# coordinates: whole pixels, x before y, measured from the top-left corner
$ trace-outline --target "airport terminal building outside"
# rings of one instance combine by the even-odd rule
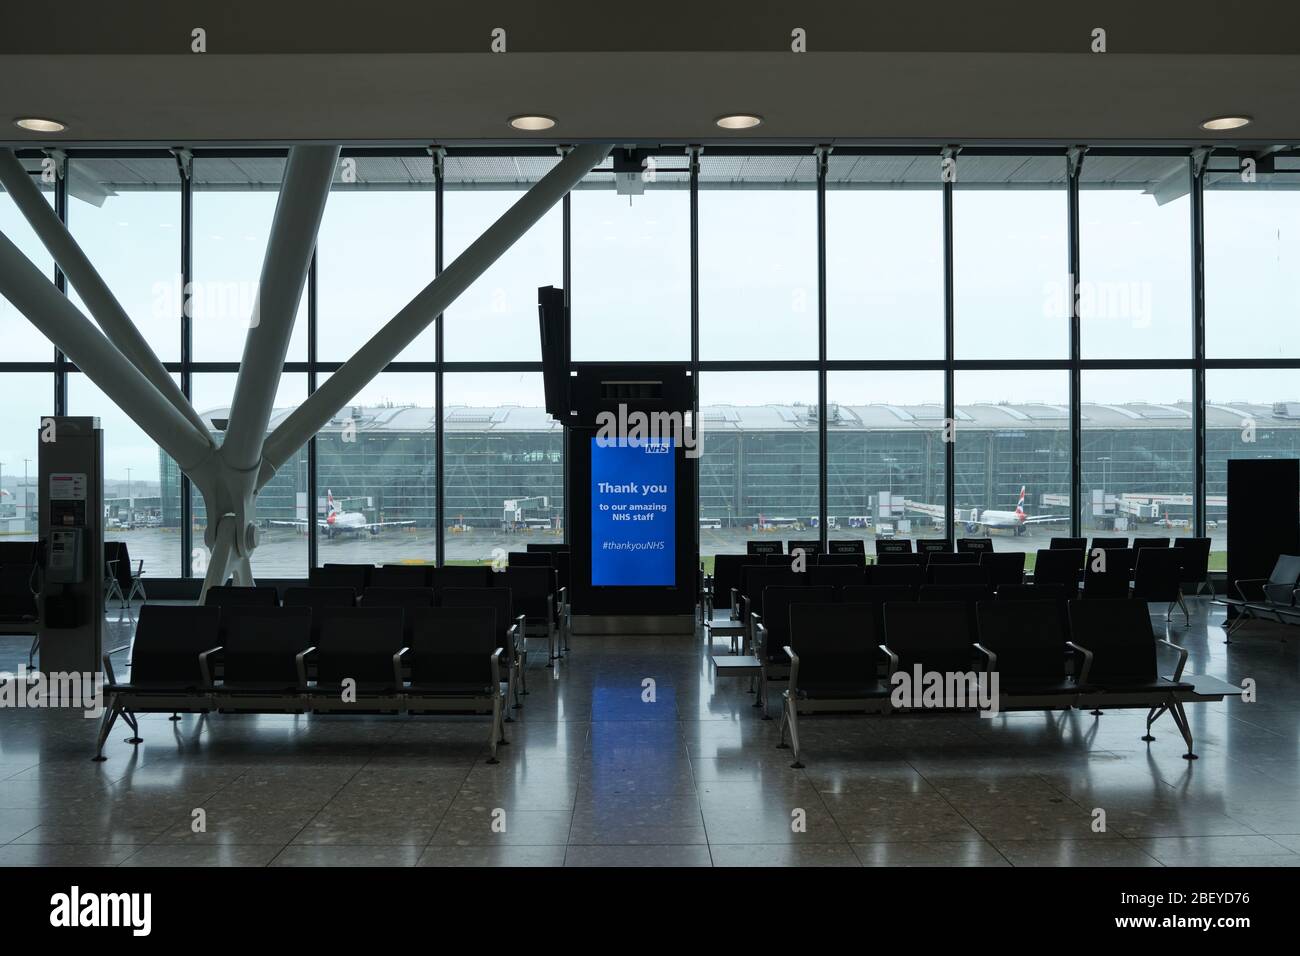
[[[451,407],[446,410],[444,469],[447,560],[483,560],[512,534],[540,539],[563,532],[564,469],[561,427],[538,407]],[[730,550],[759,534],[816,536],[819,521],[817,408],[811,404],[703,407],[699,498],[702,554]],[[873,539],[882,534],[941,536],[945,487],[942,409],[937,405],[831,405],[828,426],[828,516],[831,536]],[[428,544],[437,520],[435,415],[430,407],[357,407],[323,429],[316,440],[316,519],[325,517],[327,490],[344,509],[361,511],[369,521],[415,521],[415,527],[386,530],[359,545],[374,550],[379,561],[433,560]],[[1162,536],[1190,535],[1193,514],[1191,410],[1185,405],[1084,405],[1082,529],[1088,532]],[[1052,534],[1068,534],[1070,453],[1067,408],[1048,405],[983,404],[957,407],[955,500],[960,533],[985,533],[976,522],[984,509],[1014,511],[1022,484],[1027,514],[1065,517],[1021,535],[998,531],[999,547],[1035,550]],[[1239,447],[1246,422],[1255,422],[1257,457],[1300,456],[1300,407],[1240,405],[1211,406],[1207,423],[1207,525],[1216,540],[1223,534],[1227,449]],[[292,539],[292,522],[304,520],[310,495],[305,455],[276,476],[260,495],[259,516],[266,521],[268,551]],[[174,463],[162,456],[163,528],[178,528],[181,511]],[[201,501],[196,500],[196,525],[204,524]],[[220,408],[204,414],[208,420],[226,415]],[[331,559],[324,540],[321,561]]]

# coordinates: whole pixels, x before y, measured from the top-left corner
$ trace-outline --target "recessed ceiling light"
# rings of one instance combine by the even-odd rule
[[[732,114],[718,117],[715,124],[724,129],[748,129],[759,126],[762,121],[761,116],[750,114]]]
[[[555,118],[544,115],[518,115],[510,118],[509,123],[514,128],[527,131],[538,131],[552,129],[556,124]]]
[[[46,118],[25,117],[14,120],[15,125],[23,129],[36,132],[55,133],[66,130],[66,125],[56,120]]]
[[[1246,126],[1252,122],[1252,118],[1248,116],[1222,116],[1205,120],[1201,124],[1202,128],[1213,131],[1220,131],[1238,129]]]

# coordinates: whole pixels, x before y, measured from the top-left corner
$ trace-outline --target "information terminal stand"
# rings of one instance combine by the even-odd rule
[[[694,520],[695,439],[688,429],[693,394],[688,370],[678,366],[578,366],[571,377],[569,394],[572,410],[566,431],[569,469],[566,516],[571,549],[570,596],[574,634],[642,634],[693,633],[698,580],[698,554]]]

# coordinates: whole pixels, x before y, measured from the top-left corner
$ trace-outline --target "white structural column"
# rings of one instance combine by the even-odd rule
[[[79,294],[87,309],[110,341],[196,429],[206,434],[206,427],[109,288],[11,150],[0,148],[0,183]]]
[[[299,146],[291,148],[263,262],[254,313],[250,321],[216,475],[192,476],[203,495],[208,518],[204,539],[210,550],[204,589],[223,583],[232,571],[237,584],[252,585],[250,557],[256,546],[255,499],[266,433],[316,240],[340,152],[338,146]]]
[[[33,325],[69,357],[75,365],[189,473],[204,468],[213,458],[216,449],[207,431],[201,431],[156,388],[7,237],[0,233],[0,291]]]
[[[258,487],[263,486],[300,446],[304,444],[379,373],[439,315],[531,227],[609,154],[612,146],[599,144],[576,146],[437,277],[419,293],[267,437]]]
[[[263,266],[255,311],[250,323],[224,441],[219,447],[64,226],[55,219],[11,152],[0,150],[0,181],[17,198],[36,231],[77,288],[103,329],[103,334],[0,232],[0,292],[64,353],[178,463],[203,496],[208,518],[205,540],[210,552],[202,594],[232,576],[238,585],[252,585],[251,556],[256,546],[255,495],[288,459],[361,390],[511,246],[609,154],[610,144],[576,146],[268,436],[266,430],[339,153],[337,146],[297,146],[290,151]]]

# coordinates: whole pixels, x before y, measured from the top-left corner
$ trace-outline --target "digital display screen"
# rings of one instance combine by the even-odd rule
[[[591,439],[591,561],[593,586],[675,586],[675,460],[672,439]]]

